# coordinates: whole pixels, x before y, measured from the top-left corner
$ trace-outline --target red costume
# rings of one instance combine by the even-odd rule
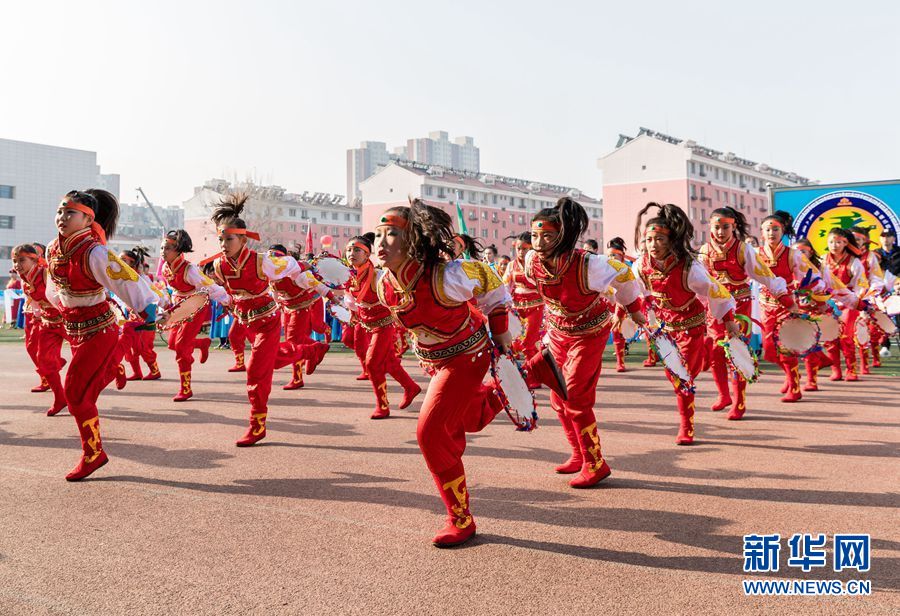
[[[247,326],[232,316],[232,320],[228,335],[229,343],[235,358],[235,364],[227,370],[230,372],[246,372],[245,351],[245,347],[249,331]]]
[[[284,312],[283,320],[285,340],[298,346],[317,345],[325,344],[313,341],[310,336],[312,329],[312,321],[311,316],[314,305],[320,301],[320,296],[316,290],[301,287],[290,278],[283,278],[271,284],[277,301]],[[303,387],[303,360],[292,363],[292,379],[283,389],[292,390]]]
[[[103,244],[93,228],[89,227],[68,236],[55,239],[46,250],[51,282],[47,288],[47,300],[59,307],[64,320],[64,327],[71,343],[73,355],[65,380],[65,394],[70,414],[75,418],[81,438],[83,453],[81,461],[67,477],[68,481],[82,479],[104,464],[108,459],[102,448],[96,402],[101,391],[114,378],[125,348],[118,343],[119,330],[114,313],[107,298],[106,289],[110,289],[132,309],[142,313],[156,301],[156,295],[138,275]],[[79,204],[69,204],[73,209]]]
[[[544,302],[534,282],[530,281],[525,274],[524,264],[515,259],[508,266],[505,273],[505,281],[510,290],[512,305],[521,320],[525,338],[513,341],[513,352],[522,353],[526,359],[530,357],[540,349],[541,329],[544,316]]]
[[[794,304],[783,279],[776,277],[760,259],[755,250],[748,244],[734,237],[723,246],[713,241],[704,244],[700,250],[700,260],[706,268],[729,292],[736,301],[736,313],[750,319],[752,312],[752,299],[750,287],[750,278],[756,280],[789,308]],[[728,338],[723,322],[710,318],[708,322],[709,337],[713,340],[710,363],[719,394],[719,398],[712,408],[715,412],[733,404],[727,419],[741,419],[746,411],[746,381],[736,374],[732,375],[733,402],[728,390],[728,369],[723,347],[717,343]]]
[[[557,393],[551,393],[551,406],[557,413],[572,451],[570,460],[555,469],[561,473],[581,473],[569,483],[572,487],[581,488],[596,484],[612,472],[602,455],[594,408],[603,352],[610,333],[613,307],[605,295],[611,286],[615,290],[616,300],[624,305],[631,314],[641,310],[640,288],[629,268],[619,261],[576,249],[560,258],[554,272],[547,267],[533,250],[526,255],[525,273],[535,284],[547,307],[547,321],[550,351],[563,373],[568,391],[568,399],[564,401]]]
[[[348,291],[352,295],[357,311],[359,326],[365,331],[366,345],[364,355],[364,368],[375,392],[376,404],[372,419],[381,419],[389,416],[389,407],[386,375],[390,375],[404,388],[404,396],[400,408],[407,408],[422,390],[412,379],[403,367],[395,346],[396,334],[391,311],[379,301],[376,289],[378,274],[373,264],[368,260],[360,267],[355,269],[355,274],[351,279]],[[361,342],[355,331],[354,336],[355,349],[362,347]]]
[[[411,259],[401,266],[396,274],[387,271],[376,283],[379,301],[389,308],[393,318],[414,334],[416,354],[432,378],[420,411],[417,429],[417,441],[447,510],[448,524],[434,540],[436,545],[452,545],[467,540],[475,531],[475,524],[469,509],[469,498],[462,458],[466,446],[465,433],[480,431],[503,409],[492,389],[482,384],[490,362],[490,344],[483,314],[467,301],[475,297],[480,308],[488,314],[492,332],[502,333],[507,330],[507,289],[487,264],[471,261],[454,261],[427,267]]]
[[[880,297],[883,293],[885,288],[884,273],[880,265],[878,257],[868,249],[868,238],[855,234],[859,241],[864,244],[864,248],[859,258],[869,285],[868,291],[865,295],[870,298]],[[879,352],[885,337],[883,332],[872,320],[868,320],[867,327],[870,337],[869,343],[865,345],[859,345],[861,374],[869,374],[869,355],[871,351],[872,367],[881,367]]]
[[[132,311],[124,327],[122,335],[126,347],[125,352],[125,358],[132,367],[132,374],[126,380],[156,380],[162,378],[158,365],[158,359],[154,347],[156,334],[155,330],[137,329],[143,324],[143,320]],[[163,293],[157,289],[148,276],[139,274],[156,294],[162,304],[165,300]],[[149,367],[149,374],[144,376],[140,363],[142,359]]]
[[[664,331],[672,337],[679,349],[691,376],[695,378],[702,368],[706,352],[706,332],[707,310],[698,298],[704,297],[708,304],[710,317],[724,330],[724,323],[734,320],[735,301],[725,287],[709,274],[702,264],[695,260],[686,261],[671,254],[661,263],[645,253],[638,263],[639,276],[652,297],[653,308],[657,319],[665,324]],[[680,421],[680,429],[676,440],[676,444],[689,444],[693,443],[695,402],[694,393],[680,388],[671,375],[665,371],[675,390]]]
[[[833,257],[831,253],[827,253],[823,261],[823,278],[833,287],[835,297],[843,311],[841,317],[841,333],[838,339],[826,343],[825,347],[829,354],[832,364],[831,381],[843,380],[840,362],[840,356],[843,351],[847,373],[846,381],[859,381],[857,374],[855,330],[859,312],[856,308],[859,299],[869,287],[863,264],[846,250],[840,258]]]
[[[229,296],[222,304],[232,304],[232,312],[236,319],[246,325],[251,346],[251,356],[247,363],[247,388],[250,405],[250,423],[247,433],[235,443],[239,446],[250,446],[266,436],[267,403],[271,389],[274,370],[301,360],[309,360],[309,372],[312,373],[327,351],[327,345],[316,346],[308,345],[299,346],[290,342],[280,343],[281,333],[280,311],[277,303],[270,293],[270,283],[289,276],[301,286],[317,288],[320,284],[307,274],[308,266],[299,264],[291,256],[273,257],[250,250],[245,245],[235,259],[220,256],[214,261],[217,278],[222,281]]]
[[[30,303],[31,312],[26,324],[26,348],[34,363],[41,378],[46,381],[54,396],[54,400],[47,412],[51,417],[67,406],[64,390],[59,373],[66,361],[61,357],[61,350],[65,335],[61,313],[46,298],[46,284],[47,268],[41,263],[34,265],[30,272],[22,277],[23,291]]]

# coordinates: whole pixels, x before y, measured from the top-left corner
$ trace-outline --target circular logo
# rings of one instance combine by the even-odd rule
[[[869,238],[877,245],[883,229],[896,231],[900,225],[900,220],[891,208],[881,200],[865,192],[841,190],[823,195],[806,205],[799,214],[795,226],[797,237],[808,239],[819,254],[827,253],[827,234],[833,227],[848,228],[856,226],[870,229]]]

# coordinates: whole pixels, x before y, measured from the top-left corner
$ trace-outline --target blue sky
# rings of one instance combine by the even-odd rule
[[[475,137],[485,171],[575,186],[597,196],[602,182],[595,160],[613,147],[619,133],[634,134],[641,125],[824,181],[900,178],[900,41],[893,30],[900,21],[900,5],[890,2],[470,2],[183,2],[78,2],[6,3],[2,6],[0,137],[95,150],[105,171],[121,173],[123,200],[134,201],[133,187],[140,185],[159,205],[180,203],[207,177],[253,177],[291,189],[345,193],[345,150],[363,140],[379,140],[395,146],[436,129]]]

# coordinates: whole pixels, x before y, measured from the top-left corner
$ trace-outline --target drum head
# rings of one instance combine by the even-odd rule
[[[530,417],[534,410],[534,399],[517,365],[506,356],[502,356],[497,359],[496,370],[498,385],[507,399],[510,408],[522,417]]]
[[[337,287],[342,286],[348,282],[350,278],[351,272],[350,268],[343,263],[340,259],[332,257],[323,257],[314,260],[312,264],[315,270],[326,284]]]
[[[818,325],[811,320],[794,317],[785,319],[778,327],[778,341],[779,351],[785,354],[801,355],[806,353],[816,346],[819,336]]]
[[[818,322],[821,334],[820,341],[821,343],[835,341],[840,335],[840,323],[832,314],[822,315]]]
[[[656,318],[655,311],[651,308],[647,310],[647,316],[648,324],[651,329],[656,329],[658,326],[658,322]]]
[[[341,305],[335,304],[331,304],[330,309],[332,313],[337,319],[343,323],[351,323],[351,312],[345,307]]]
[[[897,331],[896,325],[888,314],[878,311],[869,315],[869,317],[882,332],[887,335],[890,336],[894,335]]]
[[[855,339],[858,345],[863,346],[867,345],[870,340],[870,336],[867,324],[864,320],[858,319],[855,325]]]
[[[741,375],[745,381],[752,383],[756,381],[757,377],[757,360],[745,342],[738,338],[731,338],[728,342],[728,348],[731,362],[735,371]]]
[[[208,295],[204,293],[198,293],[185,298],[177,303],[172,309],[168,311],[168,315],[162,323],[158,325],[158,328],[164,331],[171,329],[186,321],[197,314],[205,307],[208,302]]]
[[[890,316],[900,314],[900,295],[892,295],[884,300],[884,306],[886,313]]]
[[[634,338],[638,331],[638,328],[635,322],[630,318],[626,318],[622,320],[621,327],[621,335],[628,341]]]
[[[514,341],[524,335],[524,332],[521,320],[515,313],[510,312],[508,322],[508,332]]]
[[[668,336],[664,334],[660,334],[654,341],[658,355],[668,371],[685,383],[691,383],[692,379],[689,373],[680,351],[672,339]]]

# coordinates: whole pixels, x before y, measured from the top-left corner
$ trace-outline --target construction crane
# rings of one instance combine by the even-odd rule
[[[162,230],[162,235],[165,235],[167,231],[166,225],[165,224],[159,215],[154,206],[149,200],[144,192],[140,186],[136,190],[143,199],[149,208],[159,224]]]

